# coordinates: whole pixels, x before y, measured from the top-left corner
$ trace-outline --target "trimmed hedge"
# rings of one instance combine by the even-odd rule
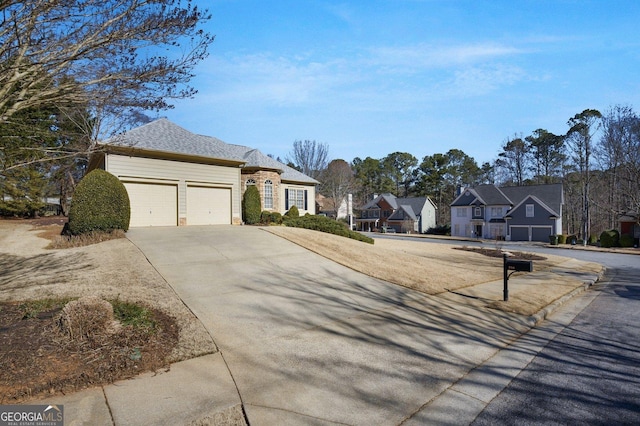
[[[300,216],[298,207],[294,205],[285,213],[286,218],[287,217],[296,218]]]
[[[108,232],[119,229],[125,231],[129,229],[130,215],[130,201],[126,189],[117,177],[103,170],[97,169],[87,174],[79,183],[74,193],[69,213],[68,228],[71,234],[78,235],[98,231]]]
[[[261,218],[261,204],[260,195],[258,189],[255,185],[248,186],[243,195],[242,204],[242,213],[243,221],[247,224],[251,225],[255,224],[259,222]]]
[[[373,244],[374,240],[357,232],[350,230],[342,223],[324,216],[320,216],[306,215],[302,217],[288,217],[285,215],[284,225],[291,227],[295,227],[309,229],[345,237],[371,244]]]
[[[283,219],[282,215],[278,212],[262,211],[261,216],[260,222],[264,224],[282,224],[283,220]]]
[[[612,247],[618,247],[620,244],[620,236],[618,231],[614,229],[614,230],[603,231],[600,236],[601,247],[609,248]]]
[[[451,228],[450,224],[446,224],[442,225],[438,225],[435,227],[429,228],[425,233],[425,234],[438,235],[451,235]]]
[[[633,247],[635,242],[633,236],[628,234],[624,234],[620,236],[619,243],[621,247],[628,248]]]

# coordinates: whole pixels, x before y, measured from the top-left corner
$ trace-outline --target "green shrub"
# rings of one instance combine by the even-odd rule
[[[632,235],[626,234],[624,234],[620,236],[619,243],[621,247],[629,248],[634,246],[634,239]]]
[[[245,191],[242,201],[242,211],[243,221],[247,224],[251,225],[255,224],[259,222],[261,217],[261,206],[260,195],[258,189],[255,185],[249,185]]]
[[[305,215],[304,217],[291,217],[285,215],[284,225],[288,226],[309,229],[332,234],[349,238],[368,243],[373,244],[374,240],[357,232],[349,230],[347,226],[342,223],[324,216]]]
[[[78,235],[98,231],[108,232],[119,229],[125,231],[129,229],[130,213],[130,203],[127,190],[117,177],[103,170],[97,169],[87,174],[80,182],[76,188],[73,197],[69,213],[68,227],[71,234]]]
[[[260,221],[263,224],[269,225],[270,224],[282,224],[283,220],[283,219],[282,215],[278,212],[263,211],[261,214]]]
[[[437,235],[451,235],[451,227],[448,223],[444,225],[437,225],[436,227],[430,228],[425,232],[426,234]]]
[[[567,235],[561,234],[559,234],[558,237],[558,244],[566,244],[567,240]]]
[[[272,221],[272,217],[271,212],[267,211],[263,211],[261,214],[260,218],[260,222],[264,224],[270,224]]]
[[[293,205],[285,214],[286,217],[292,218],[296,218],[300,216],[299,213],[299,208],[298,210],[297,206]]]
[[[594,235],[591,235],[588,240],[588,244],[591,245],[596,245],[598,241],[598,237]]]
[[[283,217],[281,213],[277,212],[271,212],[271,223],[275,224],[279,224],[278,225],[283,223]]]
[[[620,243],[620,239],[619,232],[615,229],[613,230],[603,231],[600,236],[601,247],[607,247],[605,248],[614,247],[618,247]]]

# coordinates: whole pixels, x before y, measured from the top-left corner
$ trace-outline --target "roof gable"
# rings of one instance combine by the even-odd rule
[[[524,205],[529,204],[528,201],[532,201],[544,208],[549,214],[556,217],[560,217],[559,213],[555,211],[546,204],[540,199],[533,195],[529,195],[523,199],[515,206],[507,212],[506,216],[510,216],[514,212],[520,209]]]
[[[513,205],[520,205],[524,199],[530,196],[534,196],[555,213],[559,215],[562,210],[562,205],[564,202],[562,184],[549,184],[547,185],[533,185],[525,186],[503,187],[500,189],[513,201]]]
[[[388,219],[390,221],[398,220],[402,220],[406,219],[404,214],[413,220],[417,220],[417,216],[411,205],[400,205]]]

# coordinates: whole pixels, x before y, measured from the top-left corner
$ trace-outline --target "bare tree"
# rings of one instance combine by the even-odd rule
[[[606,172],[605,177],[607,184],[606,189],[602,192],[602,196],[606,196],[602,203],[607,209],[609,214],[607,228],[615,228],[619,214],[640,210],[640,118],[630,107],[617,105],[609,110],[603,118],[602,123],[602,136],[599,143],[594,150],[594,155],[602,170]]]
[[[47,105],[66,104],[91,105],[93,100],[109,100],[110,104],[145,110],[160,110],[170,107],[169,100],[192,96],[196,91],[186,85],[191,79],[193,66],[206,56],[208,46],[214,38],[200,29],[198,24],[209,19],[207,12],[181,0],[43,0],[23,1],[9,0],[0,2],[0,121],[5,121],[18,111]]]
[[[353,170],[347,162],[341,159],[337,159],[330,162],[320,177],[321,181],[320,191],[327,199],[337,218],[342,204],[347,202],[348,194],[353,192],[356,187],[356,182]]]
[[[593,153],[593,137],[596,131],[599,129],[602,116],[600,112],[592,109],[587,109],[567,121],[570,129],[565,138],[575,167],[576,167],[580,177],[582,200],[581,235],[585,246],[590,235],[591,229],[590,203],[591,164],[592,160],[591,157]]]
[[[301,172],[317,180],[327,166],[329,148],[328,144],[318,142],[309,140],[298,141],[293,142],[293,149],[286,158],[286,162],[292,164]]]

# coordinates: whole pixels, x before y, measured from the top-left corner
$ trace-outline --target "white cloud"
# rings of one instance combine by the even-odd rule
[[[371,63],[379,66],[397,70],[401,69],[414,71],[419,70],[450,67],[490,60],[497,58],[524,53],[521,49],[492,43],[483,44],[475,44],[451,46],[439,46],[428,44],[421,44],[413,46],[391,47],[381,47],[371,49]]]
[[[448,88],[444,91],[450,91],[451,95],[466,96],[477,96],[489,93],[503,86],[509,86],[523,80],[530,80],[525,71],[519,67],[511,65],[498,64],[497,65],[470,67],[456,71],[452,80],[448,84]]]

